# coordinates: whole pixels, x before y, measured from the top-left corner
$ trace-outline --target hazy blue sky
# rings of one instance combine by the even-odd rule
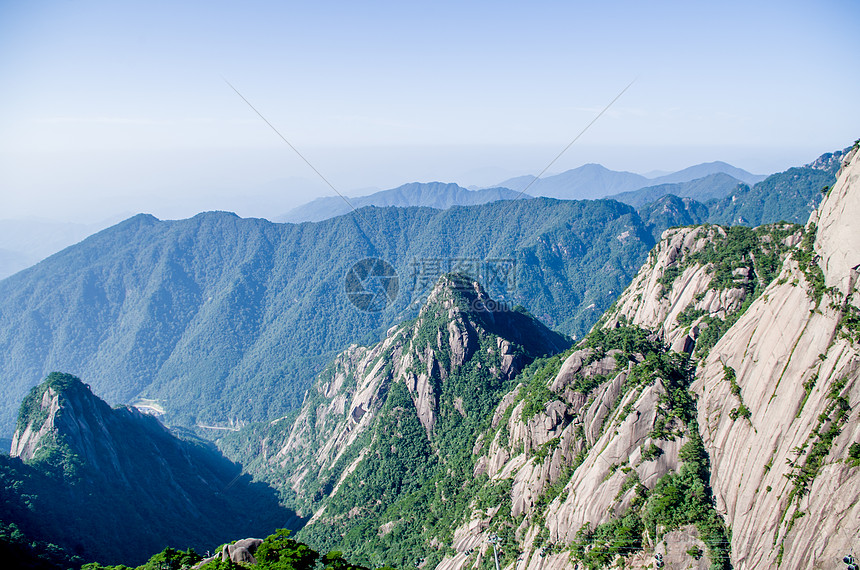
[[[524,173],[537,173],[630,81],[637,82],[552,169],[555,173],[589,162],[631,171],[674,170],[704,161],[723,160],[757,173],[769,173],[812,160],[820,153],[849,145],[860,133],[859,115],[853,109],[860,87],[856,42],[860,23],[860,4],[856,0],[811,2],[496,2],[134,2],[1,0],[0,9],[0,218],[37,215],[61,219],[96,219],[126,212],[148,211],[160,217],[184,217],[204,209],[232,209],[243,215],[277,215],[328,190],[223,81],[226,77],[342,192],[391,187],[410,181],[440,180],[483,185]]]

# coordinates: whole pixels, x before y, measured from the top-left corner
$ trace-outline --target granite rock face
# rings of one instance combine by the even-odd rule
[[[376,435],[374,431],[393,385],[400,384],[406,388],[416,415],[431,445],[434,439],[444,396],[454,411],[465,418],[471,412],[464,406],[463,395],[445,395],[444,383],[465,369],[480,370],[495,384],[508,381],[537,356],[556,353],[568,347],[569,341],[523,313],[506,310],[489,310],[494,306],[478,284],[460,275],[444,276],[431,293],[417,319],[391,329],[383,341],[371,347],[354,346],[339,355],[319,377],[295,420],[283,432],[275,428],[284,419],[272,423],[273,429],[259,444],[263,464],[262,473],[269,475],[281,487],[289,487],[296,496],[296,503],[307,509],[311,525],[324,514],[328,497],[335,496],[343,483],[365,458]],[[325,479],[322,492],[308,493],[309,482],[317,482]]]
[[[701,366],[694,387],[700,397],[699,421],[712,461],[712,483],[720,508],[732,528],[732,552],[736,568],[757,568],[781,563],[780,567],[799,568],[839,559],[854,547],[860,526],[860,467],[849,459],[850,444],[860,441],[860,425],[856,411],[860,396],[860,349],[857,329],[851,330],[850,317],[859,313],[860,297],[857,287],[857,267],[860,262],[860,168],[856,151],[849,154],[838,181],[807,226],[807,232],[815,232],[813,263],[822,273],[803,269],[793,258],[785,263],[779,277],[719,341]],[[724,365],[735,370],[740,396],[733,396],[724,377]],[[748,421],[732,421],[729,411],[739,406],[739,397],[751,413]],[[823,290],[817,301],[815,289]]]
[[[847,155],[837,183],[804,229],[780,224],[754,232],[764,250],[780,262],[768,283],[759,259],[746,259],[715,287],[716,267],[698,254],[714,243],[726,243],[727,229],[715,225],[668,229],[643,268],[599,326],[610,328],[630,324],[647,328],[675,351],[696,354],[696,342],[709,323],[727,321],[733,323],[698,363],[693,384],[700,432],[711,462],[711,480],[717,511],[731,529],[731,558],[734,568],[793,568],[830,567],[850,551],[860,528],[860,462],[849,459],[849,447],[860,440],[860,422],[855,410],[860,399],[860,347],[858,274],[860,255],[860,167],[856,151]],[[607,357],[594,362],[589,348],[571,352],[547,386],[559,398],[527,422],[521,421],[522,402],[508,414],[508,442],[503,446],[498,436],[483,447],[477,470],[496,479],[513,478],[511,502],[525,519],[517,531],[519,555],[515,568],[570,568],[569,549],[583,524],[598,525],[624,513],[634,491],[623,482],[634,473],[644,487],[651,490],[659,478],[678,469],[681,439],[658,441],[648,438],[655,422],[654,410],[665,390],[659,379],[641,392],[623,393],[627,371]],[[623,565],[632,568],[654,567],[654,555],[660,553],[667,567],[709,568],[708,550],[692,525],[666,533],[659,542],[643,542],[644,551],[624,558]],[[478,511],[455,532],[454,554],[439,566],[448,570],[476,567],[481,556],[493,555],[486,547],[494,517]],[[538,499],[582,450],[587,450],[556,499],[542,504]],[[587,398],[572,387],[589,365],[606,378]],[[540,463],[528,451],[558,436],[557,448]],[[502,400],[492,422],[495,428],[516,399],[513,392]],[[661,451],[656,460],[643,461],[643,450],[658,443]],[[545,529],[529,524],[531,518],[545,521]]]
[[[394,383],[405,385],[422,429],[431,440],[440,426],[440,384],[486,352],[493,355],[492,373],[516,386],[499,396],[481,432],[468,443],[474,463],[472,478],[486,482],[482,491],[504,492],[495,504],[475,496],[445,538],[428,538],[428,548],[446,552],[435,564],[443,570],[459,570],[493,563],[492,538],[506,531],[505,568],[569,569],[583,531],[616,521],[642,507],[662,479],[683,469],[683,446],[700,440],[709,459],[710,508],[731,532],[719,547],[730,556],[733,568],[826,568],[850,550],[860,529],[860,461],[850,449],[860,441],[860,421],[855,410],[860,398],[860,294],[857,280],[860,263],[860,171],[856,151],[847,155],[837,183],[805,227],[782,223],[754,229],[703,226],[668,229],[635,279],[582,344],[524,371],[525,364],[541,350],[524,350],[530,339],[544,349],[555,344],[541,327],[498,324],[498,313],[476,319],[450,300],[450,287],[438,287],[416,322],[392,329],[384,342],[372,347],[354,347],[340,355],[314,386],[297,420],[260,443],[266,467],[312,509],[312,523],[325,517],[326,505],[367,455],[378,434],[373,426]],[[640,544],[611,562],[629,568],[653,568],[657,554],[672,568],[708,568],[714,552],[696,525],[686,524],[643,530]],[[639,331],[638,341],[657,350],[606,348],[593,339],[621,330]],[[676,409],[679,386],[691,397],[688,416]],[[379,519],[378,536],[389,536],[401,521]],[[340,464],[337,476],[320,486],[320,474]],[[462,397],[448,411],[468,416]],[[355,505],[346,518],[357,516],[363,506]],[[433,321],[432,335],[421,327]]]

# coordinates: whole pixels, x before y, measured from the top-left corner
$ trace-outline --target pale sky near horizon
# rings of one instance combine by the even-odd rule
[[[536,174],[632,80],[634,84],[550,170],[557,173],[590,162],[641,173],[672,170],[719,159],[755,173],[768,174],[810,161],[822,153],[850,145],[860,134],[860,118],[851,109],[860,87],[855,43],[860,24],[860,4],[855,1],[791,2],[418,2],[141,2],[1,0],[0,19],[0,219],[30,216],[85,222],[144,210],[163,218],[189,216],[206,209],[227,209],[245,215],[273,217],[330,190],[223,81],[229,79],[340,192],[361,193],[362,188],[388,188],[416,180],[488,185],[518,174]]]

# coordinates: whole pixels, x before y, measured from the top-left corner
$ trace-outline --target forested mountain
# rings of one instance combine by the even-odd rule
[[[123,219],[124,216],[94,224],[66,223],[34,219],[0,219],[0,279],[26,268],[76,242]]]
[[[708,222],[729,225],[739,225],[754,226],[781,220],[797,223],[805,223],[813,209],[820,203],[823,196],[822,190],[832,185],[835,181],[835,173],[807,166],[788,169],[784,172],[772,175],[752,187],[741,185],[727,197],[707,204],[708,208]]]
[[[672,194],[667,194],[656,200],[639,208],[638,212],[646,227],[652,234],[657,241],[665,230],[672,227],[700,224],[708,219],[708,207],[690,198],[680,198]]]
[[[689,181],[648,186],[634,191],[617,194],[607,197],[636,207],[640,207],[653,202],[666,195],[672,195],[683,198],[691,198],[701,202],[705,202],[724,198],[733,192],[743,182],[724,173],[716,173],[707,176]]]
[[[444,209],[459,205],[464,206],[481,204],[499,200],[519,199],[540,196],[564,199],[596,199],[610,197],[637,207],[668,193],[696,198],[701,201],[724,197],[740,183],[754,184],[766,177],[752,174],[723,162],[713,162],[696,165],[673,173],[651,179],[634,173],[613,171],[596,164],[590,164],[539,180],[530,185],[527,195],[521,192],[534,181],[534,176],[523,176],[506,180],[493,187],[471,190],[449,183],[409,183],[396,188],[367,195],[347,198],[356,209],[367,206],[423,206]],[[352,207],[340,196],[319,198],[272,219],[278,222],[320,221],[351,212]]]
[[[11,434],[17,402],[49,371],[64,370],[84,378],[110,403],[133,403],[141,397],[157,400],[171,424],[225,426],[230,419],[249,421],[276,417],[298,406],[313,377],[337,352],[354,342],[377,341],[388,327],[414,315],[439,274],[457,268],[477,273],[495,299],[525,306],[548,325],[567,334],[582,335],[631,279],[654,242],[633,208],[613,201],[574,202],[534,199],[438,210],[427,208],[370,208],[319,223],[279,224],[214,211],[179,221],[161,221],[143,214],[101,232],[0,283],[0,371],[5,386],[0,397],[0,427]],[[387,260],[400,276],[397,297],[380,312],[361,311],[350,302],[343,285],[351,266],[367,257]]]
[[[393,206],[401,207],[422,206],[443,209],[459,206],[479,205],[499,200],[507,200],[530,197],[509,189],[500,187],[471,190],[461,187],[456,184],[435,182],[421,183],[416,182],[403,185],[393,189],[378,192],[365,196],[347,198],[349,203],[341,197],[335,196],[319,198],[296,208],[281,216],[274,218],[274,221],[296,223],[310,221],[322,221],[339,215],[348,214],[355,207],[376,206],[380,207]]]
[[[483,309],[494,305],[479,286],[456,274],[441,281],[416,320],[392,329],[379,345],[345,350],[317,380],[298,416],[249,427],[219,442],[230,455],[243,458],[257,475],[280,487],[283,497],[312,519],[299,535],[316,548],[341,547],[364,558],[450,570],[491,567],[496,547],[501,565],[558,570],[572,567],[784,568],[834,567],[852,548],[860,526],[860,418],[851,412],[860,397],[860,226],[860,153],[853,151],[836,184],[805,227],[787,222],[754,228],[708,225],[669,229],[625,292],[581,343],[561,353],[535,359],[559,344],[521,311],[516,327],[503,325],[512,314]],[[533,347],[518,344],[517,330]]]
[[[742,184],[717,191],[707,184],[708,179],[695,180],[689,183],[645,188],[635,192],[614,196],[618,200],[635,205],[642,201],[661,195],[657,200],[638,206],[638,212],[657,240],[664,229],[672,226],[705,223],[728,225],[742,225],[750,227],[781,221],[805,223],[813,209],[820,203],[825,193],[835,182],[840,161],[849,149],[832,153],[826,153],[812,163],[769,176],[752,187]],[[705,201],[704,197],[718,195],[727,190],[725,195]]]
[[[377,554],[396,567],[407,567],[415,557],[427,557],[431,568],[442,558],[427,551],[426,544],[434,538],[448,538],[475,487],[462,487],[473,471],[472,445],[502,397],[512,386],[512,380],[537,358],[564,351],[571,343],[521,310],[499,309],[477,282],[455,272],[440,279],[417,318],[390,330],[385,340],[370,348],[353,347],[338,357],[318,378],[294,423],[279,421],[226,438],[234,454],[242,455],[259,475],[280,486],[287,502],[313,518],[298,536],[324,550],[337,547],[369,561]],[[421,515],[429,512],[439,515],[432,525]],[[393,511],[405,518],[390,525]],[[403,504],[407,496],[414,510]]]
[[[849,552],[860,527],[860,421],[852,411],[860,394],[860,155],[856,148],[843,157],[841,173],[805,226],[784,222],[756,227],[707,225],[668,229],[621,296],[578,344],[547,327],[514,302],[519,295],[562,309],[581,309],[597,275],[619,279],[658,225],[693,219],[701,205],[671,195],[637,212],[614,201],[574,202],[535,199],[448,210],[369,208],[319,224],[273,224],[216,212],[172,223],[140,215],[1,283],[0,319],[38,346],[107,348],[80,362],[106,364],[110,355],[150,356],[167,346],[159,371],[174,397],[146,401],[154,412],[183,401],[185,414],[226,400],[234,411],[253,409],[254,396],[277,400],[289,386],[255,382],[272,362],[296,354],[293,339],[319,343],[318,337],[287,337],[288,324],[307,324],[329,338],[359,324],[369,336],[384,329],[380,342],[346,347],[316,378],[297,413],[248,426],[219,440],[222,450],[279,490],[283,501],[310,519],[298,536],[316,550],[342,549],[356,562],[455,570],[491,567],[496,548],[502,565],[557,570],[571,567],[756,567],[805,568],[834,562]],[[239,477],[239,469],[199,440],[177,440],[158,421],[131,408],[112,409],[74,376],[53,373],[23,399],[10,456],[1,456],[0,548],[48,552],[47,560],[71,562],[47,542],[102,561],[138,562],[167,546],[209,548],[231,538],[268,534],[293,516],[273,501],[272,490]],[[417,259],[502,260],[504,251],[515,251],[517,286],[447,269],[426,296],[415,291],[378,312],[359,311],[349,323],[336,311],[393,292],[393,274],[376,272],[376,282],[361,276],[387,266],[352,262],[376,255],[401,272]],[[765,189],[813,188],[834,159],[777,175]],[[306,321],[282,319],[297,291],[318,301]],[[278,533],[267,538],[296,555],[314,552]],[[217,374],[226,361],[256,371],[246,377]],[[321,258],[336,245],[359,254],[354,258]],[[333,570],[349,567],[339,552],[324,558]],[[562,297],[566,287],[587,292],[572,305]],[[132,387],[139,396],[160,385],[150,379]],[[193,362],[203,363],[201,375],[175,373]],[[278,408],[260,404],[265,415]]]
[[[806,166],[769,177],[750,189],[741,185],[731,196],[702,206],[693,200],[664,197],[638,211],[613,201],[563,202],[542,198],[445,209],[369,207],[318,223],[278,224],[216,211],[186,220],[162,221],[142,214],[108,229],[0,283],[0,368],[6,388],[0,395],[0,432],[10,436],[15,407],[30,387],[53,370],[66,370],[86,378],[109,402],[134,403],[140,398],[154,400],[171,424],[225,427],[231,422],[257,421],[295,410],[312,379],[331,357],[351,343],[380,340],[387,328],[414,314],[437,277],[447,270],[465,269],[478,274],[496,299],[524,306],[549,326],[580,338],[630,279],[663,230],[674,225],[706,222],[757,224],[782,220],[801,221],[822,196],[820,188],[833,183],[832,175],[842,153],[831,153]],[[376,312],[358,310],[343,288],[350,267],[368,257],[387,261],[398,277],[396,296]]]
[[[167,546],[204,550],[236,536],[265,535],[276,527],[301,526],[293,513],[279,506],[274,491],[242,474],[240,466],[230,462],[207,443],[180,440],[171,434],[156,419],[129,408],[112,409],[76,377],[55,372],[26,396],[21,407],[11,455],[0,455],[0,522],[6,535],[11,528],[34,540],[55,544],[86,561],[109,563],[140,563]]]

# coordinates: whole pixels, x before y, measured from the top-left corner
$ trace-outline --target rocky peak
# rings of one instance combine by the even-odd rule
[[[860,421],[852,411],[860,397],[860,248],[860,162],[856,150],[843,157],[822,157],[821,169],[842,158],[839,179],[805,228],[794,224],[774,224],[753,229],[704,226],[668,229],[637,277],[579,348],[553,367],[554,375],[519,376],[521,384],[502,399],[493,416],[492,429],[472,450],[480,455],[475,475],[488,476],[492,485],[512,481],[500,509],[477,509],[454,533],[454,553],[439,566],[447,570],[476,567],[493,554],[488,540],[511,524],[498,514],[510,500],[511,514],[525,517],[511,533],[520,552],[515,567],[569,568],[571,557],[591,568],[615,563],[634,568],[650,568],[657,553],[668,567],[803,568],[833,565],[850,551],[858,530]],[[654,332],[647,339],[672,345],[673,351],[610,350],[612,335],[629,335],[633,326]],[[679,506],[691,492],[670,496],[690,481],[707,497],[695,518]],[[609,545],[621,539],[639,543],[641,550],[613,551]],[[633,531],[640,512],[646,531]],[[668,511],[681,519],[661,519]],[[689,361],[683,353],[700,357]]]
[[[806,227],[803,246],[785,260],[778,275],[712,349],[706,360],[700,364],[693,388],[699,396],[698,419],[705,445],[712,459],[711,480],[718,506],[732,529],[732,554],[735,567],[760,567],[803,568],[833,565],[853,547],[860,525],[860,468],[850,449],[860,441],[860,420],[852,411],[860,400],[860,298],[856,277],[860,254],[857,221],[860,209],[860,160],[854,151],[845,160],[838,180]],[[806,248],[814,236],[814,251]]]
[[[461,275],[446,276],[433,291],[418,318],[395,329],[377,346],[347,350],[322,376],[284,443],[283,428],[273,424],[263,448],[276,451],[269,478],[289,487],[315,514],[304,536],[333,537],[333,544],[360,535],[367,550],[422,549],[429,567],[452,570],[492,566],[494,543],[503,540],[502,567],[560,569],[572,566],[649,568],[662,559],[668,567],[802,568],[826,566],[849,551],[860,520],[860,422],[853,411],[860,396],[860,293],[857,288],[860,199],[857,156],[851,156],[819,211],[807,226],[782,223],[754,228],[702,226],[668,229],[631,285],[585,339],[573,349],[527,362],[554,343],[540,340],[548,333],[519,311],[488,307],[489,300],[479,286]],[[492,393],[479,408],[472,397]]]
[[[830,172],[834,174],[838,172],[843,163],[847,161],[847,155],[852,149],[849,147],[844,150],[826,153],[818,157],[817,159],[810,163],[805,165],[806,167]]]
[[[860,211],[860,164],[858,164],[858,149],[854,148],[845,154],[840,175],[818,209],[810,218],[809,226],[815,225],[817,229],[815,244],[815,252],[820,255],[822,269],[828,286],[837,288],[844,295],[849,294],[860,269]]]
[[[438,454],[455,430],[472,430],[492,412],[508,381],[535,358],[564,350],[570,344],[567,338],[548,329],[521,308],[513,309],[490,298],[479,283],[460,273],[443,276],[432,290],[417,318],[391,329],[385,339],[371,347],[354,346],[341,354],[320,374],[295,421],[284,431],[280,421],[273,422],[262,442],[262,453],[267,457],[263,473],[296,494],[296,506],[317,511],[312,523],[322,517],[330,498],[336,499],[353,474],[374,457],[371,451],[391,433],[403,433],[413,420],[422,429],[424,444],[414,439],[411,445],[424,446]]]
[[[22,461],[12,460],[4,465],[5,482],[17,478],[21,486],[21,506],[4,496],[10,512],[25,513],[16,523],[39,539],[45,539],[107,563],[141,563],[168,543],[183,548],[190,546],[200,549],[239,533],[265,531],[290,520],[294,514],[279,506],[273,490],[249,483],[249,477],[241,477],[241,469],[207,445],[177,438],[155,418],[128,407],[112,408],[91,392],[89,386],[70,374],[52,373],[39,385],[33,388],[22,404],[10,454]]]
[[[117,455],[108,435],[110,425],[115,422],[115,414],[141,415],[135,409],[114,410],[91,392],[90,387],[74,376],[56,372],[49,375],[44,382],[33,388],[21,405],[16,431],[14,435],[10,454],[25,461],[36,461],[47,458],[59,449],[77,458],[94,471],[121,481],[126,480],[119,466]]]
[[[490,298],[479,282],[464,274],[454,273],[441,277],[431,293],[419,316],[419,322],[434,313],[437,315],[436,322],[445,321],[468,321],[472,327],[521,347],[529,359],[559,352],[570,346],[571,340],[551,330],[537,320],[522,307],[510,305]]]
[[[614,327],[622,323],[629,323],[656,331],[662,340],[675,351],[691,353],[696,350],[698,356],[703,356],[754,298],[758,296],[777,275],[779,266],[801,243],[804,230],[799,225],[782,223],[762,226],[754,229],[738,226],[728,228],[711,225],[674,228],[665,231],[660,242],[652,251],[646,264],[604,318],[604,327]]]

